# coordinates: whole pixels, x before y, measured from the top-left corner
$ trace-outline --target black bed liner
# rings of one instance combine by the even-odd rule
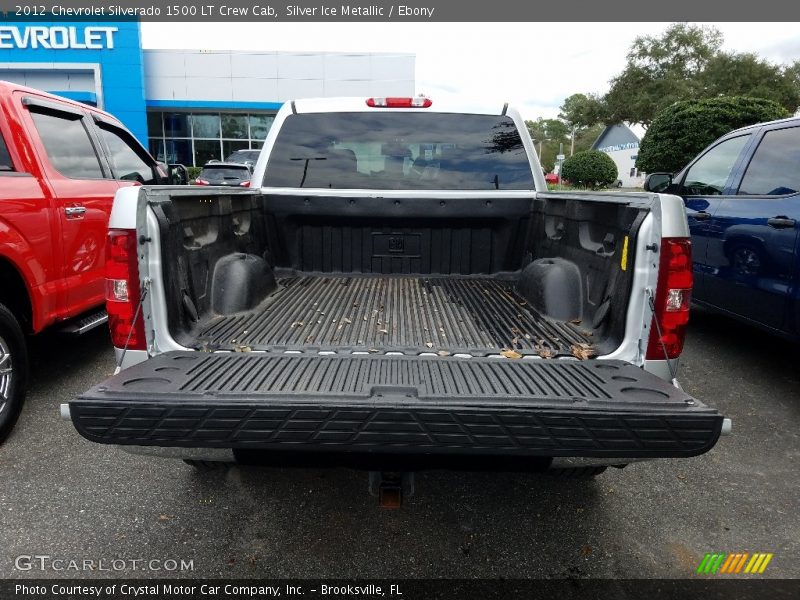
[[[681,457],[701,454],[714,446],[721,431],[722,417],[681,390],[647,372],[622,361],[594,361],[358,355],[341,356],[187,351],[166,353],[129,368],[70,402],[71,419],[82,436],[99,443],[238,449],[479,456]]]
[[[592,344],[591,333],[576,324],[563,322],[540,315],[515,291],[515,281],[494,277],[430,277],[301,275],[279,278],[279,289],[254,311],[230,316],[218,316],[201,325],[194,348],[232,349],[244,346],[255,350],[324,348],[397,349],[410,350],[414,353],[444,350],[478,355],[510,349],[526,354],[570,355],[574,344]]]

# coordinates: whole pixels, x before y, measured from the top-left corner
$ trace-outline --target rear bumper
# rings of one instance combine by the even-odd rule
[[[168,353],[132,367],[71,401],[68,412],[78,432],[93,442],[118,445],[322,453],[423,456],[583,457],[622,459],[696,456],[709,450],[717,442],[723,427],[723,417],[677,388],[634,366],[618,361],[575,362],[369,356],[321,356],[183,353]]]

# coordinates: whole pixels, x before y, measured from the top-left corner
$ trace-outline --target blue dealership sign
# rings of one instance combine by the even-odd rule
[[[34,80],[44,82],[46,91],[66,96],[79,101],[98,105],[122,121],[146,147],[148,141],[140,26],[139,21],[93,23],[89,22],[14,22],[0,25],[0,79],[4,79],[3,71],[17,73],[23,72],[38,75]],[[59,85],[71,73],[81,73],[94,75],[93,89],[77,89]],[[18,77],[7,77],[19,81]]]

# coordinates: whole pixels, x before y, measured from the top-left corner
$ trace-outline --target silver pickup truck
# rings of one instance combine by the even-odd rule
[[[467,113],[420,98],[300,99],[281,108],[255,167],[250,189],[128,187],[117,194],[110,223],[107,260],[108,314],[121,371],[61,407],[81,435],[95,442],[184,458],[199,466],[218,459],[282,465],[349,465],[382,472],[428,468],[535,469],[582,477],[641,459],[696,456],[710,450],[731,422],[682,390],[675,378],[687,324],[692,277],[689,235],[682,200],[669,194],[549,192],[521,115],[509,105],[482,113]]]

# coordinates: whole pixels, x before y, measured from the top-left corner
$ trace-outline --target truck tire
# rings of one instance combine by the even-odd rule
[[[560,479],[587,480],[601,474],[606,471],[607,467],[605,466],[600,466],[596,467],[583,467],[561,468],[550,469],[544,472],[549,476]]]
[[[11,432],[20,414],[24,401],[28,372],[28,362],[27,351],[24,334],[16,318],[4,305],[0,303],[0,445],[4,442]]]

